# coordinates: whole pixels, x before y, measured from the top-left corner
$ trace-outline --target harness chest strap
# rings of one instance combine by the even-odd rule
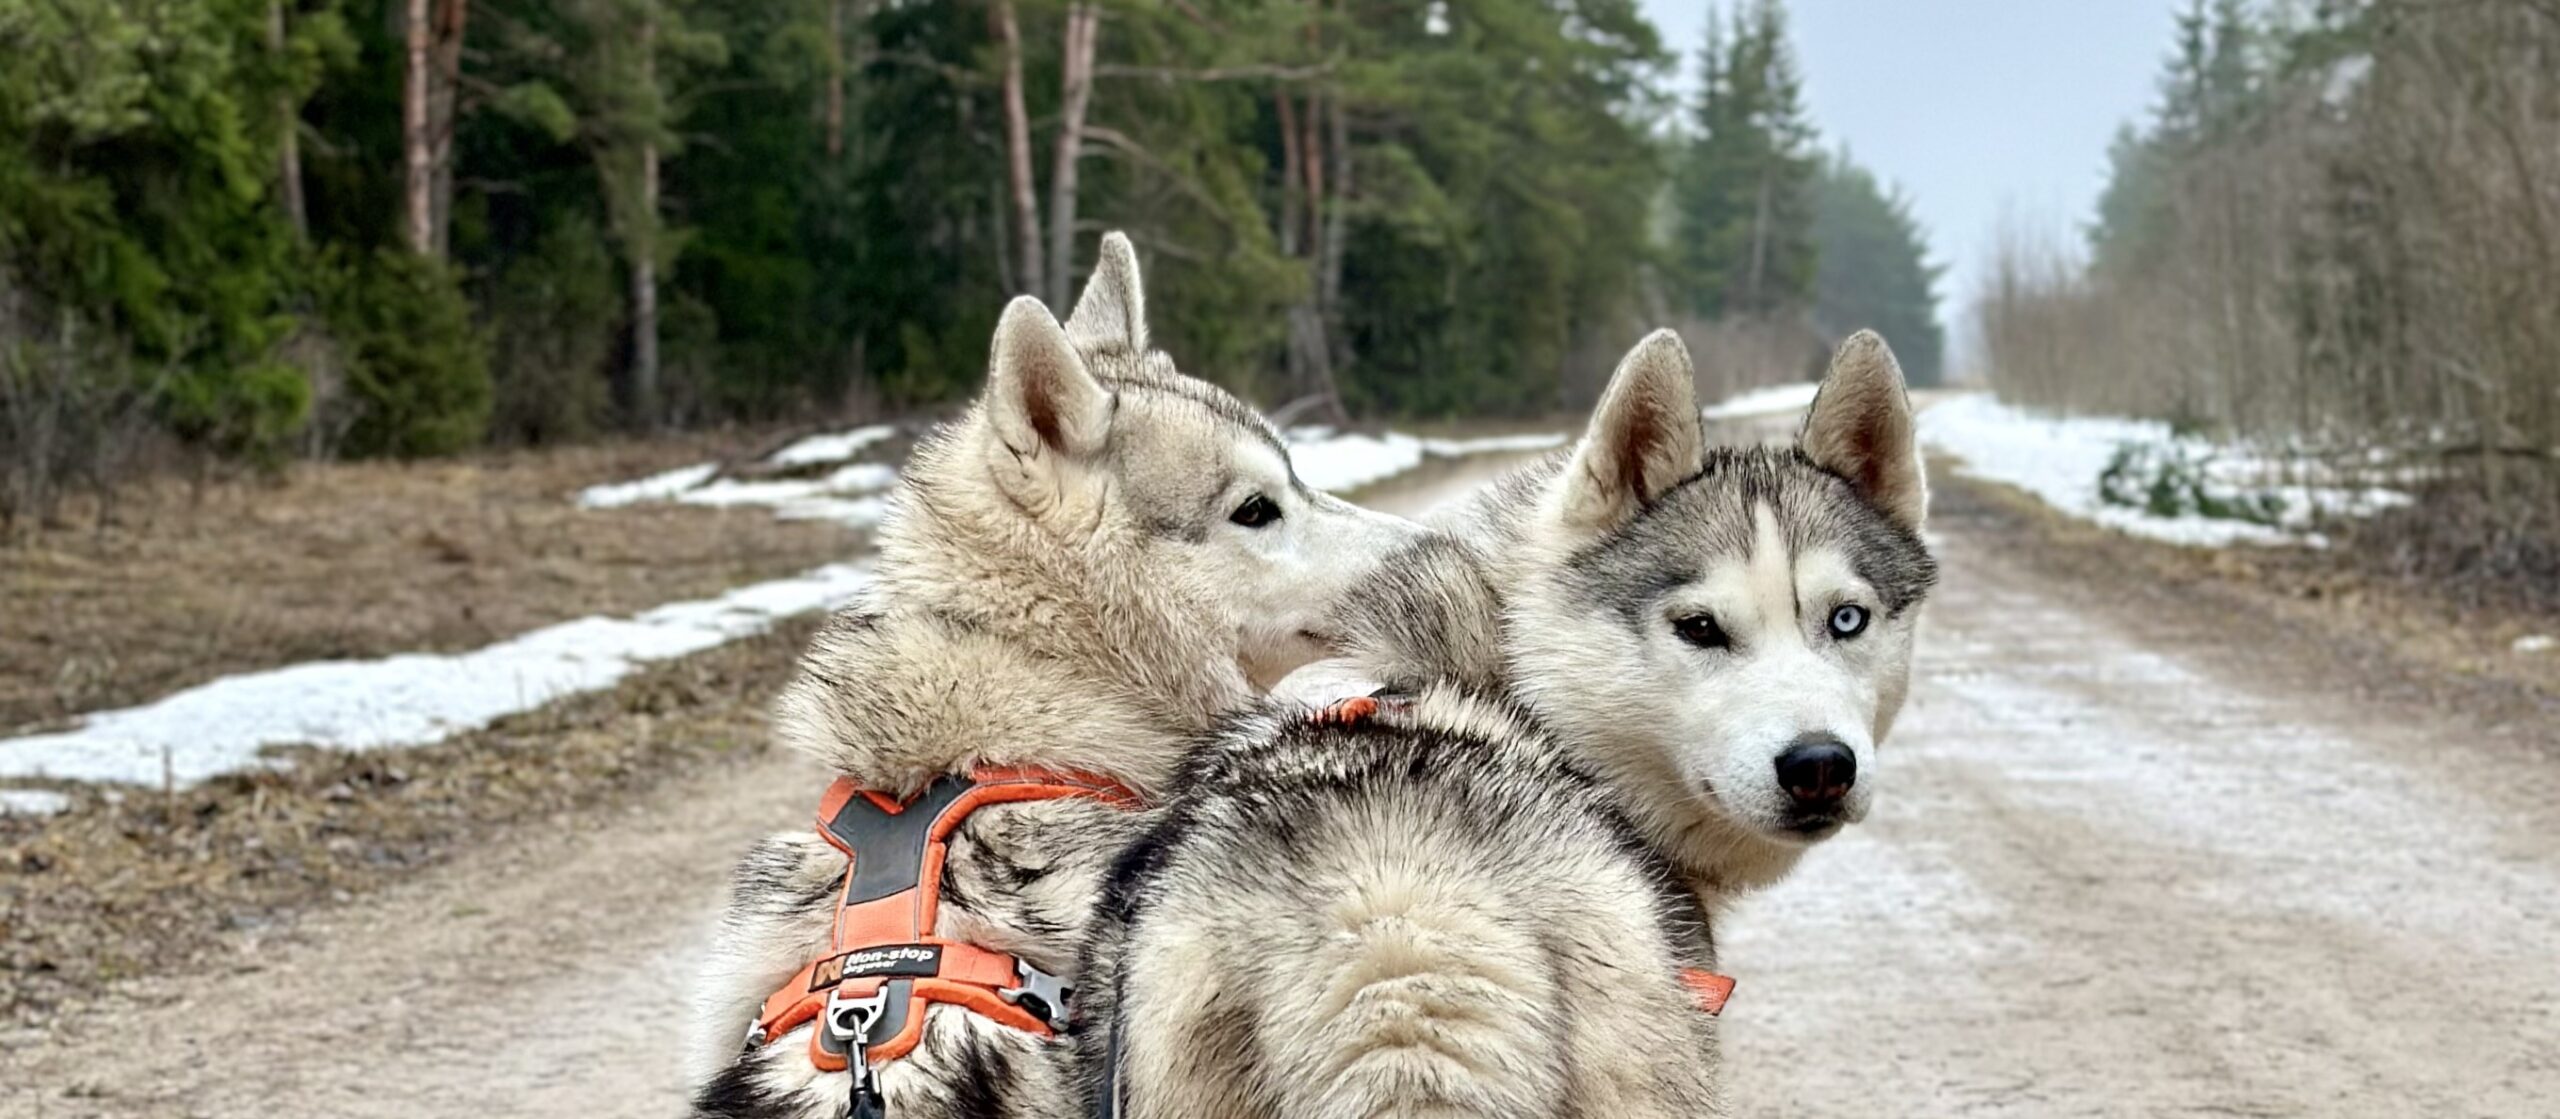
[[[973,810],[993,804],[1079,797],[1126,809],[1138,803],[1134,793],[1115,781],[1093,775],[1045,770],[986,768],[938,779],[903,803],[839,777],[830,785],[817,811],[817,831],[849,858],[826,954],[807,964],[766,1001],[748,1041],[757,1046],[824,1017],[810,1039],[810,1059],[822,1071],[846,1070],[858,1052],[865,1063],[902,1057],[917,1045],[930,1003],[959,1005],[1007,1026],[1048,1037],[1065,1026],[1069,991],[1062,982],[1011,955],[934,935],[948,836]]]

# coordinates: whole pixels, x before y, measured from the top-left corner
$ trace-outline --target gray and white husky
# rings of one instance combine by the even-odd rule
[[[1686,1116],[1722,1114],[1713,1028],[1680,976],[1713,967],[1708,922],[1728,898],[1783,876],[1807,847],[1868,814],[1877,787],[1876,752],[1905,697],[1917,620],[1936,570],[1920,536],[1927,495],[1903,378],[1881,338],[1862,332],[1842,346],[1793,448],[1706,448],[1686,350],[1667,331],[1646,340],[1622,363],[1580,443],[1495,485],[1353,592],[1335,627],[1359,668],[1413,698],[1347,724],[1271,707],[1233,721],[1188,763],[1158,821],[1116,863],[1083,969],[1088,1025],[1077,1041],[1088,1101],[1131,1117]]]
[[[1097,774],[1144,793],[1163,788],[1184,748],[1229,711],[1328,646],[1321,624],[1348,589],[1419,530],[1311,490],[1296,479],[1287,447],[1267,421],[1218,387],[1183,375],[1148,343],[1136,256],[1123,235],[1105,237],[1096,272],[1063,328],[1037,300],[1014,300],[996,328],[987,387],[973,408],[917,448],[881,533],[875,592],[823,628],[776,707],[777,736],[869,789],[906,797],[942,776],[985,766],[1032,766]],[[801,1029],[741,1053],[740,1042],[765,998],[825,949],[847,860],[809,830],[770,837],[743,859],[702,987],[690,1065],[697,1115],[836,1116],[846,1108],[848,1075],[817,1070]],[[1069,975],[1107,860],[1142,820],[1089,799],[997,804],[972,813],[950,839],[936,933]],[[1062,1064],[1033,1054],[1058,1047],[951,1006],[934,1006],[913,1052],[881,1070],[890,1115],[1055,1114],[1061,1100],[1024,1081]]]

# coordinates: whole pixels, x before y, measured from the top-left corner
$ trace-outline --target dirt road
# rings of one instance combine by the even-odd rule
[[[2560,754],[2552,727],[2483,727],[2360,690],[2239,617],[2050,571],[2016,519],[1946,486],[1934,530],[1947,566],[1911,708],[1886,754],[1879,814],[1727,922],[1727,966],[1743,983],[1726,1024],[1737,1114],[1749,1116],[2544,1116],[2560,1114]],[[662,791],[595,831],[525,837],[461,857],[375,899],[308,918],[219,974],[160,977],[125,987],[117,1005],[0,1056],[0,1112],[13,1115],[398,1116],[669,1115],[679,1108],[675,1059],[684,993],[723,866],[751,836],[798,820],[815,776],[776,757]],[[1473,481],[1464,470],[1418,481],[1382,503],[1414,509]]]
[[[1725,1022],[1738,1114],[1773,1119],[1814,1116],[2407,1116],[2530,1119],[2560,1115],[2560,724],[2463,720],[2376,690],[2276,628],[2154,590],[2056,577],[2021,524],[1963,488],[1943,485],[1932,528],[1945,564],[1911,705],[1885,752],[1879,813],[1728,921],[1725,964],[1742,982]]]

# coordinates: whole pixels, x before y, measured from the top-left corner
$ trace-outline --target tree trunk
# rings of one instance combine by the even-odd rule
[[[998,0],[994,13],[1003,66],[1002,97],[1006,119],[1008,191],[1012,206],[1013,241],[1019,272],[1012,282],[1016,294],[1038,294],[1045,279],[1040,222],[1032,170],[1033,157],[1025,99],[1020,35],[1013,0]]]
[[[1086,114],[1091,92],[1100,14],[1097,4],[1072,2],[1067,11],[1061,85],[1061,119],[1054,155],[1049,216],[1047,299],[1053,308],[1068,308],[1074,267],[1075,226],[1078,209],[1078,171]]]
[[[1772,190],[1771,175],[1764,169],[1759,185],[1755,206],[1747,298],[1743,304],[1745,310],[1756,312],[1761,309],[1761,295],[1763,290]]]
[[[403,157],[403,231],[412,251],[435,257],[444,256],[446,223],[451,201],[451,152],[458,87],[459,60],[467,12],[467,0],[403,0],[404,80],[402,107]]]
[[[1333,365],[1338,368],[1348,367],[1352,359],[1347,334],[1342,325],[1340,293],[1346,247],[1349,204],[1353,191],[1353,166],[1349,129],[1341,92],[1337,89],[1327,103],[1327,120],[1333,170],[1332,181],[1333,192],[1327,204],[1318,288],[1319,303],[1332,347]]]
[[[308,223],[298,147],[299,115],[291,93],[279,93],[276,100],[279,135],[279,197],[296,242],[308,242]],[[267,34],[269,50],[281,59],[287,48],[286,23],[283,0],[269,0]]]
[[[630,378],[632,417],[642,429],[655,428],[658,419],[657,404],[659,373],[658,305],[655,258],[659,201],[660,151],[653,134],[641,143],[637,205],[627,237],[630,260],[632,319]],[[655,87],[654,47],[656,22],[653,15],[642,18],[637,34],[639,79],[644,88]]]
[[[846,62],[844,46],[846,7],[852,0],[828,0],[827,76],[824,107],[825,153],[831,159],[841,156],[844,146]]]
[[[430,78],[427,125],[430,148],[432,238],[436,257],[448,255],[454,171],[453,148],[458,113],[460,56],[464,42],[469,0],[437,0],[432,74]]]
[[[1311,97],[1303,112],[1285,88],[1276,97],[1275,105],[1283,147],[1282,202],[1278,225],[1278,246],[1283,256],[1315,262],[1321,258],[1319,242],[1321,195],[1309,192],[1309,185],[1322,182],[1322,172],[1310,166],[1323,157],[1317,145],[1316,114],[1320,110]],[[1319,278],[1311,268],[1309,289],[1284,312],[1284,369],[1292,392],[1322,400],[1324,418],[1339,424],[1346,418],[1334,387],[1323,313],[1319,301]]]
[[[432,150],[428,121],[432,38],[431,0],[404,0],[404,84],[402,110],[403,152],[403,228],[409,248],[422,255],[435,255]]]
[[[1323,110],[1319,100],[1320,94],[1310,91],[1301,118],[1303,133],[1300,144],[1305,175],[1305,214],[1306,228],[1304,240],[1310,259],[1315,259],[1321,253],[1321,233],[1320,220],[1325,192],[1325,152],[1319,138],[1320,117]]]
[[[1277,229],[1279,250],[1284,257],[1296,257],[1298,250],[1300,225],[1300,184],[1302,179],[1300,139],[1293,96],[1284,88],[1275,96],[1275,107],[1283,149],[1281,210]]]

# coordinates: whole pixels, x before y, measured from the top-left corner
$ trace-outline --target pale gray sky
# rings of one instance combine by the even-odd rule
[[[1813,119],[1827,149],[1845,142],[1859,161],[1910,194],[1938,260],[1951,268],[1941,287],[1941,315],[1954,337],[2004,209],[2077,233],[2090,217],[2105,180],[2107,145],[2119,123],[2145,112],[2153,100],[2156,75],[2171,46],[2175,0],[1787,0],[1791,28]],[[1681,89],[1691,88],[1709,0],[1640,0],[1669,45],[1682,53]]]

